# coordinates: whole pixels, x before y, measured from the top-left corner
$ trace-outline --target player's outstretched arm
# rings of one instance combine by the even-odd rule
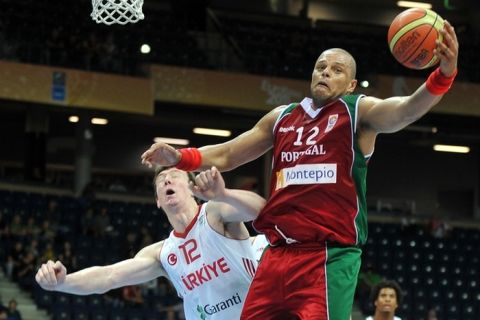
[[[124,286],[142,283],[151,280],[160,276],[166,276],[165,272],[155,257],[163,244],[163,241],[144,248],[132,259],[125,260],[109,266],[96,266],[84,269],[74,273],[68,274],[66,269],[60,261],[54,262],[50,260],[39,268],[35,277],[36,281],[43,289],[51,291],[57,291],[80,295],[97,294],[105,293],[110,290]]]
[[[442,97],[448,90],[456,74],[459,48],[458,41],[453,27],[446,20],[444,29],[440,31],[443,35],[443,42],[437,42],[437,46],[434,52],[440,60],[440,67],[432,73],[426,83],[422,84],[412,95],[403,97],[393,97],[383,100],[372,97],[361,98],[359,123],[371,129],[378,133],[388,133],[398,131],[417,120],[425,114],[435,105],[440,101]]]
[[[225,183],[221,174],[216,167],[212,167],[211,169],[203,171],[196,176],[195,181],[195,185],[191,184],[190,186],[195,196],[204,200],[212,200],[208,205],[208,212],[219,217],[224,222],[233,222],[250,221],[256,218],[258,214],[265,204],[265,199],[253,192],[244,190],[234,189],[229,189],[225,187]]]
[[[224,143],[215,145],[205,146],[198,149],[200,153],[200,161],[199,166],[192,169],[188,166],[179,168],[187,171],[202,170],[208,169],[213,166],[217,167],[220,171],[226,171],[231,170],[243,164],[251,161],[259,157],[269,150],[273,144],[273,127],[276,120],[283,107],[280,107],[273,110],[263,117],[254,127],[235,138]],[[178,166],[182,158],[191,157],[197,159],[196,154],[192,155],[188,152],[183,154],[178,150],[162,142],[159,142],[154,144],[142,154],[141,158],[143,164],[150,166],[154,165],[173,166]]]

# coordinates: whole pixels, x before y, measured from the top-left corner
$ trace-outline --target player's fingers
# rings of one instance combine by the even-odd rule
[[[456,35],[455,28],[447,21],[445,21],[445,27],[447,32],[450,36],[453,42],[457,43],[458,45],[458,40]]]
[[[56,285],[57,283],[56,275],[54,265],[55,265],[53,261],[51,260],[50,259],[47,263],[48,273],[49,280],[52,285]]]
[[[198,196],[200,193],[198,186],[193,185],[190,189],[195,196]]]
[[[209,186],[211,186],[213,181],[212,172],[211,170],[206,170],[208,171],[205,171],[206,184]]]
[[[63,264],[59,261],[57,260],[54,264],[53,266],[56,271],[62,271],[63,267],[64,268]]]
[[[195,178],[195,185],[197,190],[200,190],[204,188],[204,183],[202,179],[202,176],[203,172],[202,172],[198,174],[197,174]]]
[[[455,55],[458,51],[458,41],[456,37],[456,35],[453,28],[450,24],[446,24],[444,30],[440,30],[443,36],[443,40],[442,44],[446,45]]]
[[[41,268],[42,270],[42,277],[43,275],[44,282],[46,285],[50,285],[52,282],[52,280],[50,274],[49,269],[47,264],[43,264]]]

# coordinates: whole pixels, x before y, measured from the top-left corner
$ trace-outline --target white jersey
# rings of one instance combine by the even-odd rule
[[[183,300],[185,315],[187,320],[198,319],[204,320],[225,319],[239,319],[247,292],[257,267],[257,262],[249,238],[242,240],[236,240],[228,238],[218,233],[208,224],[206,214],[206,203],[200,207],[197,215],[182,234],[172,231],[169,237],[164,242],[160,254],[160,260],[172,283]]]
[[[264,234],[259,234],[253,238],[251,243],[254,254],[257,262],[259,263],[263,253],[269,244]]]

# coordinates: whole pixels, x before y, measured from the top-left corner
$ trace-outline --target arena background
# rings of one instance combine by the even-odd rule
[[[178,303],[164,282],[157,283],[155,289],[144,290],[144,304],[140,307],[131,307],[122,302],[122,291],[112,297],[81,298],[42,292],[31,281],[49,243],[53,245],[53,257],[58,258],[65,242],[71,242],[73,255],[78,258],[73,269],[125,259],[143,243],[163,239],[169,233],[161,213],[154,208],[151,187],[151,171],[140,164],[140,154],[158,137],[188,139],[191,146],[219,143],[229,138],[193,134],[194,126],[230,130],[233,137],[252,126],[262,115],[275,106],[299,100],[307,94],[312,66],[322,49],[341,46],[351,52],[357,60],[359,81],[369,81],[369,86],[356,91],[380,97],[407,94],[427,77],[430,71],[408,70],[397,63],[388,51],[386,36],[389,22],[403,10],[393,1],[372,0],[302,1],[146,0],[144,6],[145,20],[133,25],[119,26],[98,25],[90,19],[91,2],[86,0],[66,1],[1,0],[0,5],[0,237],[0,259],[4,275],[0,291],[4,305],[14,296],[25,319],[140,319],[181,319]],[[379,137],[368,173],[368,200],[370,220],[370,239],[364,254],[364,278],[369,279],[370,272],[399,281],[407,296],[398,313],[405,319],[426,319],[427,310],[435,309],[439,319],[480,319],[479,258],[480,226],[480,64],[477,51],[480,46],[480,4],[475,1],[446,0],[431,2],[435,11],[454,25],[460,42],[459,74],[452,90],[433,111],[401,132]],[[268,155],[225,175],[230,186],[255,190],[265,196],[270,161]],[[85,230],[85,215],[90,209],[95,217],[108,210],[109,231]],[[361,288],[356,299],[355,319],[371,311],[365,288]],[[471,152],[464,154],[434,152],[433,145],[437,143],[468,146]],[[52,220],[51,233],[26,231],[29,218],[39,227],[47,218]],[[128,250],[121,246],[108,255],[103,254],[110,243],[118,242],[120,236]],[[12,275],[15,285],[8,278],[9,258],[18,259]],[[94,125],[90,121],[92,117],[106,118],[108,125]],[[30,261],[21,261],[30,250],[38,252]],[[144,43],[150,46],[149,54],[139,52]],[[23,243],[24,248],[15,253],[16,242]],[[46,318],[34,313],[38,304]],[[30,247],[33,238],[39,243],[35,251]],[[73,123],[67,120],[76,115],[80,121]],[[17,274],[21,265],[26,273]],[[15,223],[18,234],[11,232]]]

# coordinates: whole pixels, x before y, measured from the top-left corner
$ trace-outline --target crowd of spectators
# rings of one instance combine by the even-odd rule
[[[39,289],[35,282],[35,274],[40,264],[48,260],[60,260],[70,272],[94,265],[109,264],[132,256],[143,247],[167,236],[169,231],[165,217],[152,205],[130,212],[118,202],[112,206],[107,202],[92,199],[85,208],[85,202],[69,197],[49,197],[41,195],[16,193],[16,197],[11,198],[10,192],[0,192],[0,265],[5,276],[37,299],[39,295],[48,294]],[[164,313],[168,319],[181,318],[183,313],[179,299],[168,281],[158,279],[139,286],[131,286],[114,290],[103,296],[103,304],[122,309],[154,309]],[[4,312],[9,316],[8,320],[22,319],[11,316],[17,304],[10,301],[10,307]],[[147,218],[150,223],[143,223]],[[148,213],[148,217],[141,216]]]

